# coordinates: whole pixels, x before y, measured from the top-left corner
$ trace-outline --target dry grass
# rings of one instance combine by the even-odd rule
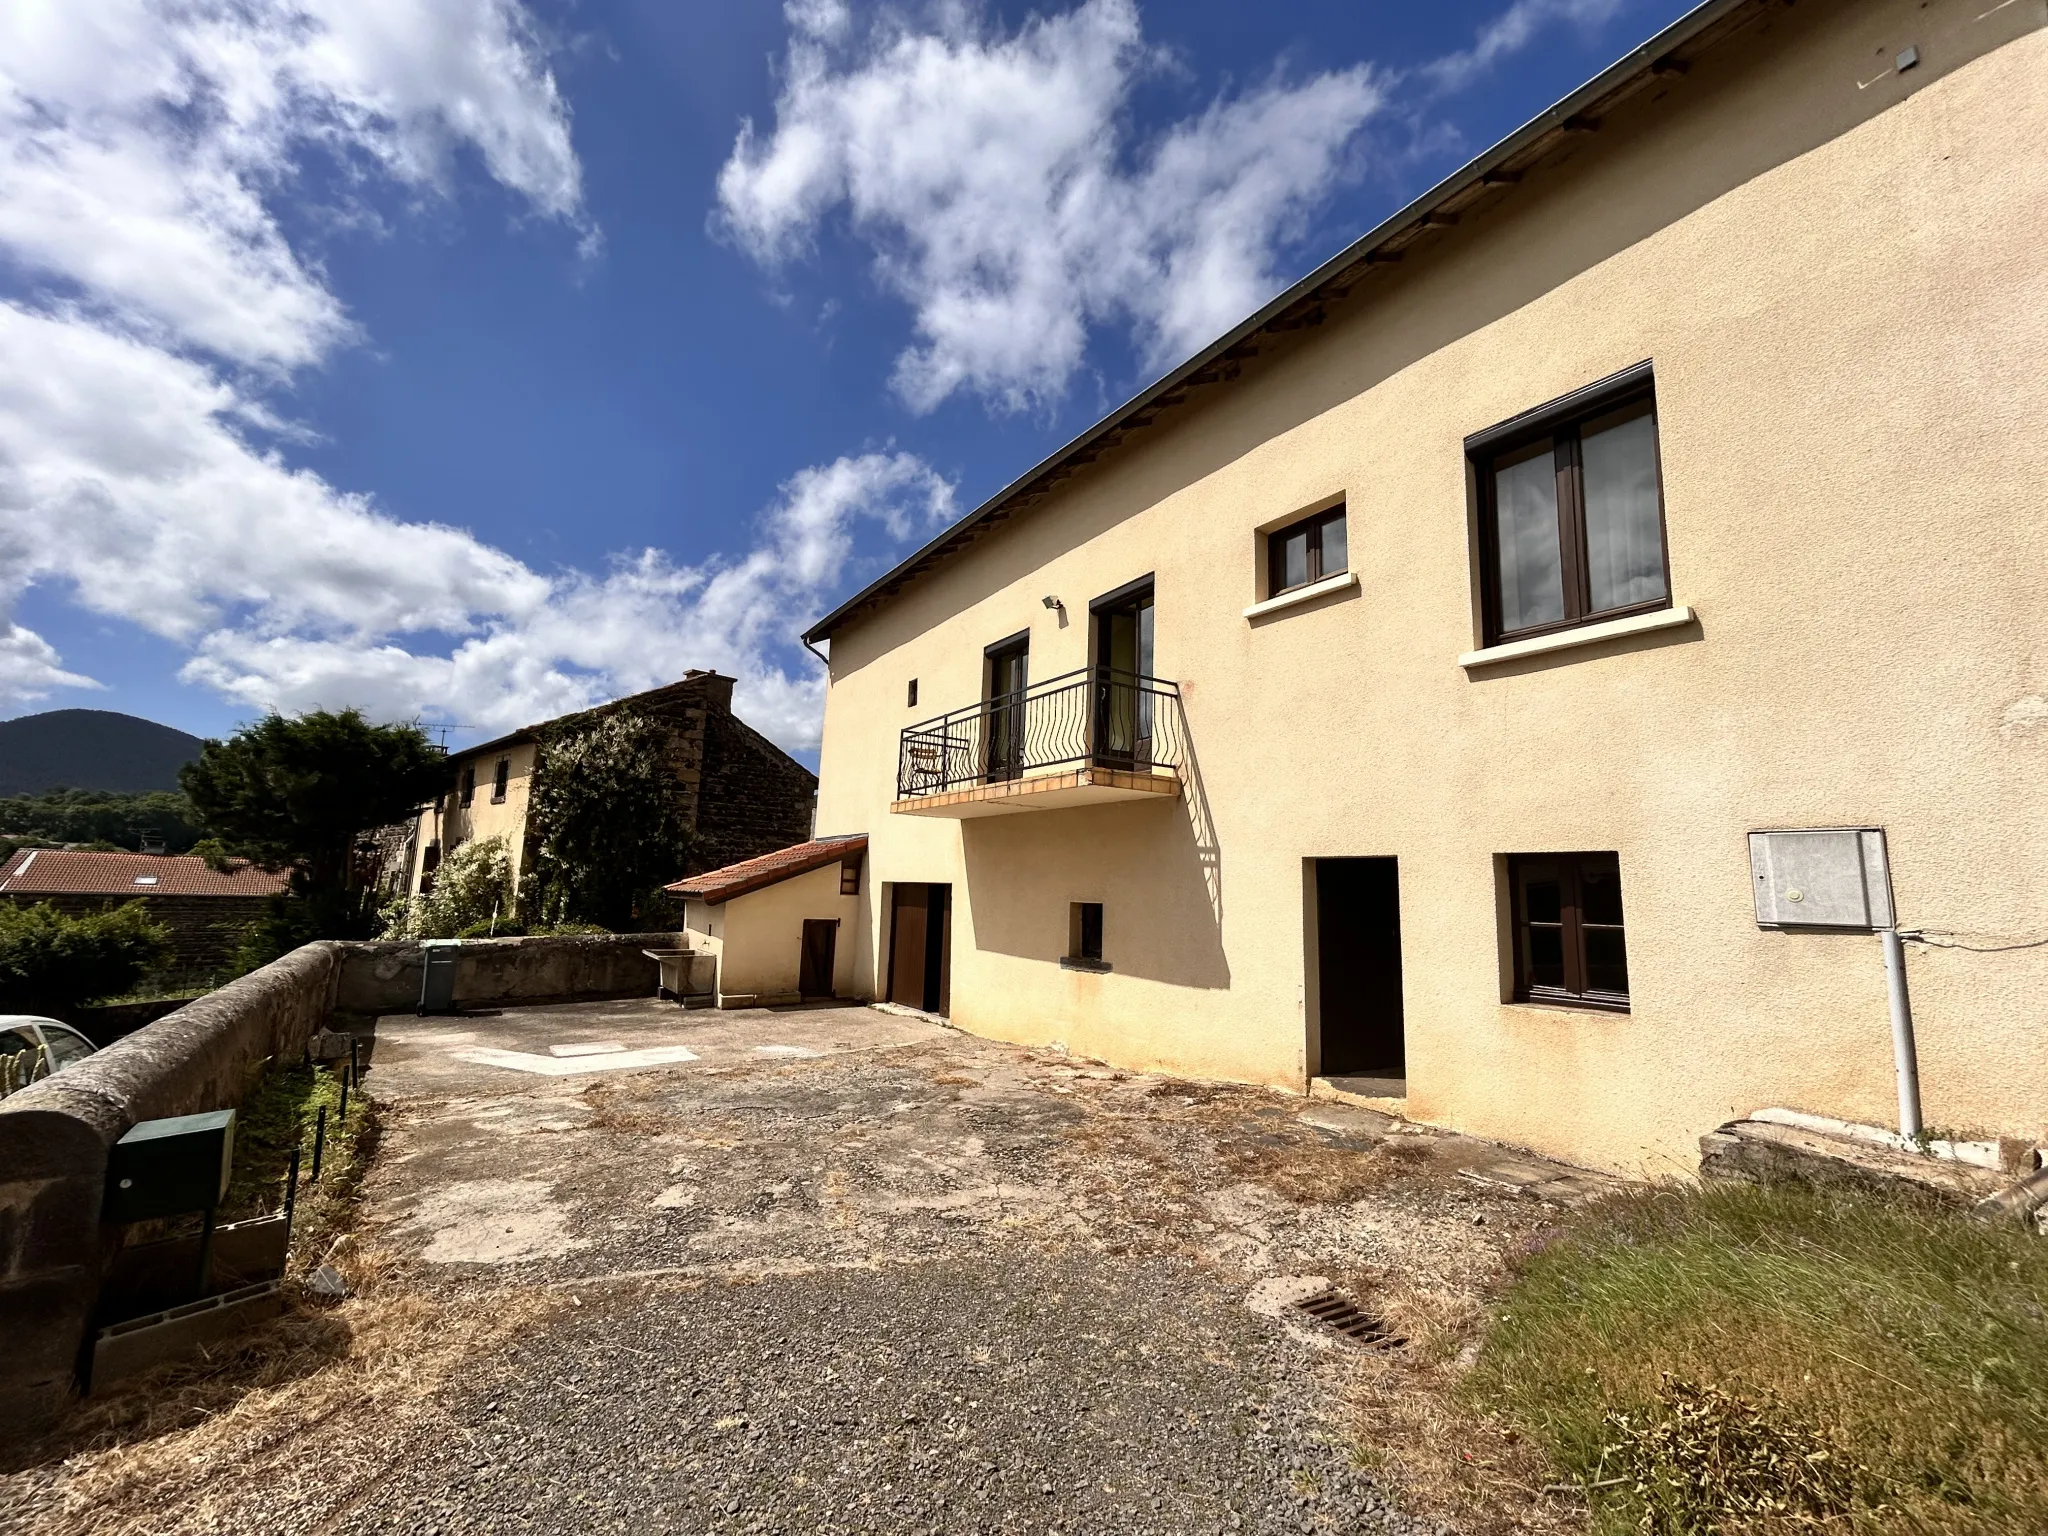
[[[1363,1356],[1351,1382],[1358,1459],[1390,1476],[1410,1511],[1451,1522],[1466,1536],[1541,1536],[1579,1530],[1583,1506],[1554,1490],[1548,1458],[1532,1440],[1497,1420],[1471,1410],[1459,1390],[1485,1323],[1485,1302],[1472,1290],[1424,1284],[1396,1270],[1370,1270],[1332,1277],[1409,1342],[1399,1351]]]
[[[622,1135],[660,1135],[678,1128],[683,1120],[662,1102],[667,1086],[657,1077],[638,1079],[629,1077],[624,1079],[602,1080],[585,1089],[582,1095],[592,1111],[591,1125],[595,1128]]]
[[[336,1513],[401,1453],[408,1427],[436,1413],[440,1390],[460,1370],[467,1376],[509,1342],[544,1324],[566,1300],[553,1292],[515,1289],[461,1305],[410,1292],[387,1254],[370,1248],[335,1257],[355,1293],[340,1305],[323,1309],[298,1298],[286,1314],[198,1361],[160,1368],[84,1405],[31,1459],[62,1461],[61,1476],[41,1494],[33,1528],[53,1536],[159,1536],[172,1532],[244,1531],[255,1526],[250,1500],[296,1513]]]

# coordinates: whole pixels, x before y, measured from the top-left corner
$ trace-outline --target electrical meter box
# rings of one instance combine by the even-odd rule
[[[422,945],[424,963],[421,994],[417,1012],[422,1015],[447,1013],[453,1011],[457,961],[460,947],[460,940],[425,940]]]
[[[1849,828],[1751,832],[1749,838],[1757,923],[1764,928],[1803,928],[1868,932],[1894,925],[1885,835],[1880,829]]]
[[[101,1219],[108,1223],[129,1223],[213,1209],[226,1196],[232,1164],[235,1110],[223,1111],[138,1122],[109,1151],[107,1180]]]

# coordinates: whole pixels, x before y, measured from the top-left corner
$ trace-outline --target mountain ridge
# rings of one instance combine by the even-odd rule
[[[34,794],[61,787],[129,793],[179,789],[178,767],[200,755],[201,738],[144,718],[115,711],[84,709],[62,709],[0,721],[0,795]]]

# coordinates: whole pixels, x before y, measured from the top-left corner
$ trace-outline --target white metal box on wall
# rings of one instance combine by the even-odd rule
[[[1753,831],[1749,836],[1757,923],[1765,928],[1814,928],[1865,932],[1892,927],[1894,920],[1884,831],[1871,828]]]

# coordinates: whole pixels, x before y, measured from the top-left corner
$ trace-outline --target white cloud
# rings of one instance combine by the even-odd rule
[[[445,189],[453,150],[470,144],[493,176],[546,215],[580,221],[580,178],[563,107],[522,10],[509,0],[197,0],[22,0],[0,8],[0,245],[31,271],[58,282],[91,309],[173,345],[198,347],[238,363],[276,369],[307,365],[352,334],[341,304],[289,246],[267,201],[312,146],[421,190]]]
[[[778,659],[792,633],[847,577],[859,521],[876,521],[896,540],[928,532],[954,515],[953,488],[920,460],[906,453],[871,453],[804,470],[787,482],[763,520],[759,545],[742,559],[678,566],[653,549],[619,563],[601,578],[572,571],[540,582],[539,600],[479,608],[468,617],[471,633],[443,656],[365,634],[311,635],[302,627],[274,633],[259,622],[216,630],[202,637],[186,675],[257,707],[287,709],[353,703],[388,719],[456,709],[461,725],[501,730],[676,679],[689,667],[713,667],[738,677],[738,710],[754,726],[789,747],[816,745],[823,699],[824,674],[805,661],[792,674]]]
[[[1423,68],[1424,76],[1445,92],[1463,89],[1501,61],[1529,45],[1546,27],[1560,22],[1590,29],[1607,23],[1628,0],[1515,0],[1507,9],[1480,28],[1471,47],[1441,57]]]
[[[918,343],[899,357],[894,387],[921,412],[964,388],[1010,410],[1058,397],[1083,361],[1091,325],[1124,325],[1152,367],[1177,359],[1241,318],[1277,290],[1276,253],[1342,179],[1357,132],[1385,101],[1380,77],[1363,65],[1294,82],[1280,79],[1216,103],[1141,147],[1130,144],[1123,123],[1133,85],[1163,62],[1142,40],[1135,0],[1091,0],[1003,35],[962,5],[940,7],[925,31],[888,16],[859,36],[843,6],[811,0],[787,8],[793,33],[772,133],[745,125],[718,182],[722,225],[756,258],[771,265],[803,254],[838,209],[875,249],[878,278],[913,307]]]
[[[97,689],[102,686],[90,678],[64,670],[56,650],[32,631],[10,622],[0,621],[0,706],[45,700],[53,690],[65,688]]]
[[[25,2],[0,10],[0,248],[45,286],[0,302],[0,707],[20,707],[62,688],[96,687],[6,612],[31,583],[57,583],[84,609],[127,620],[189,652],[182,675],[256,709],[359,706],[384,719],[426,715],[496,732],[710,666],[738,675],[742,711],[785,745],[815,743],[824,682],[807,658],[785,669],[790,629],[845,578],[862,519],[901,540],[952,514],[952,487],[910,454],[869,453],[798,473],[768,510],[752,553],[684,567],[649,549],[599,574],[536,571],[464,529],[403,520],[289,462],[277,445],[296,435],[269,395],[356,335],[319,268],[291,248],[276,213],[313,151],[421,194],[446,194],[462,147],[535,210],[588,234],[566,115],[529,17],[513,0],[99,0],[95,4]]]

